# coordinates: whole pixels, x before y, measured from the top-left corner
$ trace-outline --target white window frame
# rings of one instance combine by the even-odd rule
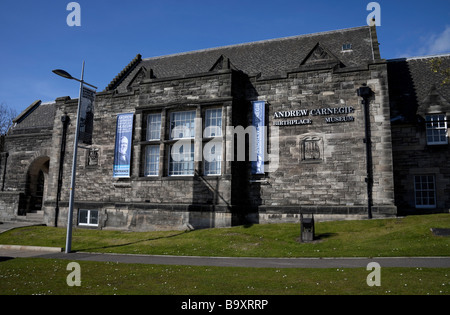
[[[174,112],[170,113],[170,134],[169,136],[171,140],[180,139],[193,139],[195,136],[195,126],[196,110],[192,111],[182,111]]]
[[[160,153],[160,146],[161,145],[158,144],[154,145],[147,145],[145,148],[145,163],[144,176],[148,177],[152,177],[159,176]],[[157,150],[157,152],[149,152],[152,148]],[[152,160],[152,157],[154,157],[154,160]]]
[[[79,209],[78,214],[78,225],[81,226],[85,226],[98,227],[99,223],[99,211],[97,210]],[[85,211],[87,211],[87,223],[81,222],[81,213]],[[96,212],[97,214],[97,223],[92,223],[91,220],[91,214],[92,212]]]
[[[448,130],[447,119],[446,114],[442,113],[437,114],[426,114],[426,137],[428,145],[444,145],[448,144]],[[441,138],[446,137],[443,139]]]
[[[147,141],[160,140],[161,136],[161,113],[155,113],[153,114],[148,114],[147,117],[147,132],[146,139]]]
[[[207,176],[220,176],[222,172],[221,168],[222,166],[222,160],[223,148],[222,150],[223,145],[221,140],[211,140],[213,141],[206,142],[203,149],[204,163],[204,168],[203,173]]]
[[[419,209],[432,209],[436,208],[437,204],[436,195],[436,180],[434,175],[415,175],[414,178],[415,205]],[[430,204],[429,200],[432,200],[433,204]]]
[[[173,144],[169,145],[168,168],[168,176],[172,177],[177,176],[193,176],[195,171],[194,156],[195,145],[193,140],[180,140]],[[173,153],[174,148],[179,150],[179,153]]]
[[[205,122],[204,137],[208,138],[215,137],[221,137],[222,135],[222,108],[215,108],[211,109],[207,109],[205,112]]]

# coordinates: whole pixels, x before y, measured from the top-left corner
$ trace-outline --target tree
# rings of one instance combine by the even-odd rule
[[[13,123],[13,119],[17,116],[17,114],[15,110],[9,107],[4,103],[0,103],[0,152],[3,151],[4,139],[4,137]]]
[[[431,69],[434,73],[438,73],[442,75],[443,77],[443,81],[442,79],[441,85],[445,85],[450,84],[450,67],[445,68],[442,64],[442,59],[436,58],[434,58],[430,60]]]
[[[9,107],[4,103],[0,103],[0,135],[6,135],[6,134],[13,123],[13,119],[17,116],[17,112],[13,109]]]

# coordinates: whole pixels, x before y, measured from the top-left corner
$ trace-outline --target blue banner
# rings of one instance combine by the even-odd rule
[[[130,177],[131,154],[133,123],[134,113],[127,113],[117,115],[116,134],[113,173],[113,178],[126,178]]]
[[[264,174],[265,148],[265,101],[254,101],[253,104],[253,124],[255,132],[254,133],[254,149],[256,154],[252,156],[255,158],[252,161],[252,174]]]

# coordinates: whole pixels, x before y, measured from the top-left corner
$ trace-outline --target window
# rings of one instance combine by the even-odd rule
[[[147,146],[146,147],[146,151],[145,155],[146,159],[145,164],[145,176],[158,176],[159,174],[159,170],[160,150],[160,146],[158,145],[149,145]]]
[[[347,44],[343,44],[342,49],[342,51],[352,50],[352,44],[350,43],[345,43]]]
[[[203,108],[199,106],[194,110],[178,110],[174,111],[162,109],[161,112],[148,112],[142,115],[142,124],[143,128],[141,136],[143,141],[140,141],[141,149],[141,166],[139,174],[149,180],[155,180],[163,176],[193,176],[197,173],[206,176],[219,176],[222,172],[224,147],[223,140],[223,112],[221,107],[214,106]],[[203,160],[195,162],[195,148],[197,148],[199,156]],[[197,128],[203,128],[202,135]],[[195,168],[200,166],[202,169]]]
[[[156,140],[160,140],[161,128],[161,114],[159,113],[157,114],[149,114],[147,117],[147,134],[146,139],[147,141]]]
[[[206,143],[203,153],[204,159],[204,175],[221,175],[222,148],[222,141],[211,141]]]
[[[205,115],[205,124],[204,137],[215,137],[222,136],[222,109],[207,109]]]
[[[448,136],[446,116],[445,114],[438,114],[434,115],[426,115],[426,121],[427,143],[429,145],[433,145],[448,144]]]
[[[174,145],[170,145],[169,154],[169,176],[190,176],[194,175],[194,143],[191,141],[187,141],[179,140]]]
[[[416,208],[435,208],[436,206],[435,181],[435,177],[430,175],[421,175],[419,176],[415,176],[415,198]]]
[[[196,111],[187,111],[185,112],[174,112],[170,114],[171,119],[170,126],[170,139],[194,138],[195,134],[195,121]]]
[[[169,146],[169,176],[190,176],[194,175],[194,144],[192,140],[182,140],[185,139],[193,139],[195,136],[195,123],[196,111],[186,111],[182,112],[173,112],[170,116],[170,139],[180,139],[173,144]]]
[[[88,210],[80,209],[79,212],[79,219],[78,224],[81,226],[98,226],[98,210]]]
[[[144,172],[144,176],[158,176],[159,174],[160,145],[158,144],[145,145]],[[147,120],[146,141],[160,141],[161,135],[161,113],[147,115]]]
[[[320,140],[314,139],[305,139],[302,144],[302,160],[307,161],[316,161],[321,160]]]
[[[203,137],[204,135],[204,146],[203,150],[204,168],[203,173],[208,176],[211,175],[221,175],[222,147],[222,108],[214,108],[212,109],[207,109],[205,112],[205,126]],[[213,138],[212,140],[209,138]]]

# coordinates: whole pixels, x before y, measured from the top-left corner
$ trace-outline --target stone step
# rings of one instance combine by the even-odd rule
[[[16,216],[16,217],[11,219],[11,221],[18,222],[26,222],[39,223],[43,223],[44,219],[44,211],[34,211],[26,214],[26,216]]]
[[[26,217],[27,221],[38,222],[43,222],[44,218],[44,211],[35,211],[37,212],[33,212],[27,213]]]

